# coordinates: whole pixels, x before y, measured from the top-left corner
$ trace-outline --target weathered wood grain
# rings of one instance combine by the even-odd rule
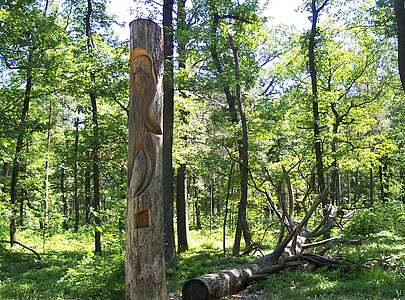
[[[125,268],[126,274],[125,283],[126,287],[125,294],[125,299],[147,300],[166,299],[165,275],[164,269],[163,234],[162,162],[162,133],[161,129],[162,115],[162,97],[161,92],[162,82],[162,45],[163,39],[160,27],[150,20],[136,20],[130,23],[131,37],[131,66],[129,120],[128,153],[128,184],[127,207],[127,235]]]

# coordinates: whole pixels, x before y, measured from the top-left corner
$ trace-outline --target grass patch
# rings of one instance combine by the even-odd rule
[[[405,239],[390,232],[384,231],[370,236],[365,239],[362,246],[343,246],[337,249],[348,259],[341,267],[334,269],[321,268],[310,271],[302,269],[286,270],[278,274],[274,274],[253,288],[265,289],[267,299],[326,299],[330,300],[341,299],[405,299]],[[390,264],[400,266],[391,268],[382,261],[390,257]]]

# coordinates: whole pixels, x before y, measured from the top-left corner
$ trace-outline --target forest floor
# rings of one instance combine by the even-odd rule
[[[0,299],[122,299],[123,283],[123,238],[104,234],[104,255],[98,258],[92,254],[92,235],[81,233],[58,234],[44,238],[38,237],[31,232],[26,231],[19,234],[19,241],[37,250],[41,255],[41,260],[37,260],[33,254],[19,247],[11,249],[5,244],[0,244]],[[405,238],[386,231],[363,238],[363,245],[337,248],[344,256],[349,258],[343,266],[334,270],[324,268],[309,270],[299,269],[282,271],[278,274],[273,274],[267,279],[257,283],[239,294],[226,298],[234,300],[240,299],[253,300],[273,299],[277,300],[288,299],[405,299]],[[191,250],[179,257],[177,269],[167,269],[168,290],[174,299],[180,295],[183,282],[187,279],[233,266],[237,266],[255,258],[250,257],[232,258],[224,256],[220,248],[220,233],[201,236],[198,232],[192,230],[190,236]]]

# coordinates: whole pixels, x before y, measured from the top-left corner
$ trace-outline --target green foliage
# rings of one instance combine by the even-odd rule
[[[72,268],[68,269],[66,274],[58,282],[63,285],[65,290],[71,295],[84,299],[119,299],[123,297],[123,293],[124,287],[123,283],[124,273],[124,261],[122,253],[110,253],[108,252],[101,256],[88,255],[79,261],[77,265]]]
[[[21,238],[27,246],[31,247],[40,253],[42,259],[38,261],[33,254],[21,248],[10,250],[8,246],[4,248],[4,244],[0,244],[0,299],[7,299],[60,299],[70,298],[91,299],[122,299],[124,271],[122,244],[118,242],[116,237],[106,234],[105,239],[105,246],[106,250],[103,256],[94,256],[92,252],[92,237],[85,232],[77,234],[69,232],[48,237],[44,246],[40,237],[33,235],[32,231],[21,232]]]
[[[376,233],[377,233],[385,228],[383,227],[387,224],[384,221],[383,216],[380,212],[373,208],[366,208],[368,209],[363,209],[358,212],[350,219],[348,227],[348,231],[353,235],[358,236],[365,236]]]
[[[353,217],[350,218],[347,229],[348,231],[348,235],[353,235],[361,237],[374,234],[384,230],[390,230],[400,235],[404,236],[405,228],[405,222],[404,224],[405,215],[404,204],[396,202],[392,202],[390,203],[380,203],[370,208],[361,209],[356,212]]]

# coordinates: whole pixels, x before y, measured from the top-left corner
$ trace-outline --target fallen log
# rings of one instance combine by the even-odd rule
[[[224,270],[217,273],[208,274],[189,280],[183,285],[182,292],[183,300],[209,300],[218,299],[224,296],[236,293],[244,289],[255,280],[262,279],[272,273],[278,272],[280,270],[301,265],[301,263],[294,261],[286,262],[282,264],[278,264],[270,266],[263,261],[262,262],[254,263],[243,266],[243,267]]]
[[[236,268],[227,269],[216,273],[208,274],[189,280],[183,285],[182,296],[184,300],[207,300],[218,299],[224,296],[236,293],[244,289],[254,281],[267,277],[269,274],[277,272],[284,269],[301,265],[302,263],[299,259],[299,255],[295,255],[297,251],[301,252],[302,246],[301,241],[305,241],[306,237],[299,235],[290,235],[284,239],[283,244],[285,245],[283,250],[279,255],[278,247],[274,252],[263,257],[253,263]],[[303,230],[301,233],[307,231]]]
[[[217,273],[208,274],[186,281],[182,289],[182,296],[184,300],[209,300],[218,299],[224,296],[238,292],[244,289],[255,280],[261,279],[271,274],[287,268],[295,267],[309,263],[318,266],[335,266],[338,262],[333,259],[319,254],[311,253],[302,253],[305,247],[308,233],[306,229],[306,224],[316,209],[328,192],[325,190],[311,206],[302,220],[295,223],[288,234],[277,246],[273,252],[261,258],[253,263],[236,268],[224,270]]]

